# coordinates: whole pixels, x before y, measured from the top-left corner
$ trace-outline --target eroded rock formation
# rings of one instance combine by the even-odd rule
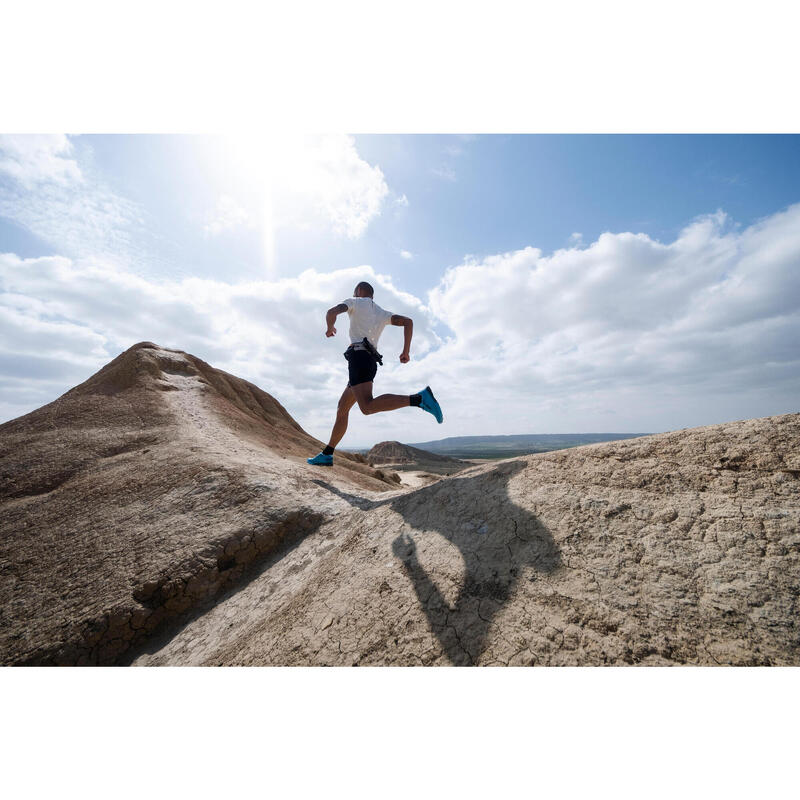
[[[88,380],[42,408],[0,426],[0,662],[26,664],[109,664],[175,616],[199,605],[239,581],[246,570],[329,518],[332,509],[311,480],[323,470],[305,465],[305,458],[318,452],[322,444],[304,431],[275,399],[252,384],[214,368],[192,355],[143,342],[124,352]],[[357,456],[339,455],[333,479],[354,490],[378,490],[397,485]]]
[[[366,455],[367,462],[373,465],[414,465],[423,468],[429,466],[438,466],[455,470],[468,465],[467,463],[454,458],[433,453],[394,441],[385,441],[374,445]]]
[[[288,559],[137,663],[301,664],[670,665],[800,665],[800,496],[798,492],[800,414],[695,429],[532,456],[476,467],[416,491],[376,500],[328,486],[330,493],[351,505],[351,512],[321,526]]]
[[[417,489],[402,488],[359,458],[338,453],[334,469],[309,467],[304,460],[322,445],[301,429],[276,400],[254,386],[186,354],[143,342],[49,406],[0,426],[0,661],[5,664],[538,664],[764,664],[800,664],[800,483],[800,414],[750,420],[481,464]]]

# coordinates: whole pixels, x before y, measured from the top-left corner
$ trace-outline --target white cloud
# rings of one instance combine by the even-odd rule
[[[352,136],[320,136],[207,138],[206,143],[217,142],[208,163],[209,175],[220,174],[218,206],[200,223],[204,236],[216,236],[242,228],[259,228],[263,238],[268,272],[273,272],[276,234],[282,228],[319,232],[325,231],[351,239],[359,238],[380,212],[389,190],[379,166],[370,165],[359,156]],[[89,143],[81,141],[80,146],[64,136],[12,136],[0,138],[0,214],[51,245],[56,252],[75,258],[98,257],[105,261],[156,265],[164,256],[166,244],[158,224],[146,219],[145,209],[113,192],[93,168]]]
[[[414,258],[414,254],[409,251],[405,250],[401,250],[400,253],[401,258],[405,259],[406,260],[410,260]]]
[[[442,165],[432,169],[431,172],[438,177],[449,182],[455,182],[457,178],[455,171],[453,168],[447,165]]]
[[[244,184],[265,194],[267,224],[272,231],[282,228],[310,229],[325,228],[340,236],[355,239],[362,235],[372,220],[379,215],[389,190],[380,167],[371,165],[361,158],[356,149],[354,137],[344,135],[289,135],[276,134],[268,136],[225,138],[224,156],[233,160],[233,169]]]
[[[71,141],[65,136],[16,135],[0,137],[0,177],[6,176],[6,180],[0,180],[0,215],[14,222],[50,244],[60,252],[75,256],[99,255],[108,258],[131,258],[136,252],[133,232],[141,228],[143,220],[139,206],[120,197],[96,180],[89,180],[79,168]]]
[[[444,152],[447,156],[455,158],[463,155],[465,151],[463,147],[457,144],[452,144],[444,146]]]
[[[430,384],[445,408],[445,426],[412,409],[366,417],[354,412],[345,446],[391,439],[415,441],[478,433],[658,431],[797,410],[800,383],[800,204],[739,230],[720,213],[693,221],[671,244],[660,243],[640,233],[606,233],[587,246],[561,250],[547,256],[533,247],[470,261],[448,270],[426,303],[397,289],[390,278],[365,265],[323,274],[310,270],[293,279],[239,283],[194,279],[158,283],[90,261],[54,257],[23,260],[8,254],[0,256],[0,412],[10,418],[51,400],[137,341],[148,340],[188,351],[219,367],[248,379],[278,398],[305,428],[321,438],[327,438],[337,399],[345,384],[346,319],[340,318],[336,339],[324,338],[324,312],[365,279],[375,286],[378,304],[415,320],[411,363],[399,365],[402,330],[388,327],[380,343],[386,364],[379,372],[374,392],[408,393]],[[435,331],[444,324],[449,328],[442,341]]]
[[[210,214],[204,229],[205,234],[215,236],[228,231],[234,230],[240,227],[251,227],[253,223],[250,214],[228,195],[222,195],[219,199],[214,212]]]
[[[409,203],[407,196],[403,194],[396,198],[396,203],[403,207],[408,207]]]
[[[443,180],[454,183],[457,179],[457,175],[451,160],[457,159],[464,155],[467,151],[465,145],[458,142],[465,143],[472,140],[467,137],[458,137],[460,141],[452,142],[444,145],[442,151],[446,159],[445,162],[437,167],[431,169],[432,173]]]
[[[0,413],[5,418],[21,415],[51,400],[83,380],[132,344],[144,340],[188,351],[221,368],[252,381],[279,399],[305,428],[322,437],[327,437],[338,397],[347,383],[346,362],[341,355],[349,342],[347,317],[340,317],[337,338],[325,338],[325,310],[351,294],[359,280],[368,280],[376,289],[376,302],[389,310],[415,320],[413,351],[416,358],[441,345],[428,312],[420,300],[395,288],[390,278],[365,265],[323,274],[310,270],[293,279],[239,283],[196,279],[156,282],[98,263],[55,257],[21,259],[11,254],[0,254]],[[387,327],[380,344],[386,358],[380,374],[385,383],[402,381],[406,367],[397,360],[403,344],[402,329]],[[357,425],[362,439],[381,429],[380,421],[370,416]],[[422,385],[405,387],[409,393],[421,389]]]
[[[348,136],[324,138],[318,141],[319,148],[316,152],[309,181],[305,188],[316,199],[318,208],[330,219],[335,231],[353,239],[362,235],[371,220],[379,214],[383,200],[388,193],[388,188],[380,168],[371,166],[358,156],[353,138]]]
[[[50,182],[65,184],[82,180],[82,175],[77,163],[71,156],[73,152],[72,144],[65,135],[0,135],[0,174],[5,174],[29,189],[39,183]]]
[[[578,232],[573,232],[569,238],[569,242],[570,246],[575,247],[581,247],[583,243],[583,237],[582,233]]]
[[[439,371],[451,405],[456,396],[465,419],[484,420],[483,431],[598,430],[606,413],[614,419],[617,430],[659,430],[718,421],[720,413],[743,417],[795,409],[800,387],[800,257],[800,203],[737,233],[720,213],[696,220],[669,246],[635,233],[605,234],[585,249],[563,249],[546,258],[535,247],[498,255],[449,269],[430,297],[430,307],[453,331],[452,339],[429,359]]]

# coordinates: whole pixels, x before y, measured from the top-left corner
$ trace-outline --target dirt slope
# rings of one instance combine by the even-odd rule
[[[478,664],[599,665],[607,664],[800,665],[800,492],[800,415],[794,414],[676,432],[537,455],[475,467],[416,491],[378,499],[327,484],[330,495],[351,508],[311,533],[291,553],[168,640],[156,642],[133,662],[139,664],[257,664],[350,665]]]
[[[679,664],[800,664],[800,483],[800,414],[765,418],[535,455],[472,467],[430,485],[403,489],[359,459],[340,454],[333,469],[309,467],[304,458],[320,448],[270,395],[183,352],[141,342],[55,402],[0,427],[0,663],[7,664]]]
[[[182,612],[202,604],[240,579],[247,569],[322,523],[340,506],[313,481],[318,478],[366,495],[397,486],[357,456],[340,455],[333,470],[308,466],[305,458],[318,452],[322,444],[304,432],[275,399],[252,384],[213,368],[194,356],[143,342],[127,350],[88,380],[42,408],[0,426],[0,663],[114,663],[128,648]]]

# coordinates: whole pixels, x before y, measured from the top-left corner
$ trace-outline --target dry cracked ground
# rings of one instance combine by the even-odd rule
[[[798,610],[800,582],[799,413],[687,430],[482,464],[429,484],[404,482],[353,457],[338,455],[333,469],[309,467],[304,460],[319,448],[274,398],[252,385],[184,353],[141,342],[55,402],[0,427],[0,660],[5,664],[266,665],[799,665]],[[423,424],[416,409],[404,409],[411,423]]]

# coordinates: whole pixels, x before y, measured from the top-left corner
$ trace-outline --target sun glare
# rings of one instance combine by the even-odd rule
[[[280,228],[293,224],[302,226],[304,221],[313,216],[321,207],[320,198],[330,191],[330,178],[321,162],[321,156],[325,155],[325,140],[300,134],[265,132],[266,133],[222,136],[219,152],[222,163],[227,165],[225,180],[228,187],[232,184],[241,195],[240,202],[248,205],[253,218],[260,220],[266,271],[269,278],[277,277],[276,233]]]

